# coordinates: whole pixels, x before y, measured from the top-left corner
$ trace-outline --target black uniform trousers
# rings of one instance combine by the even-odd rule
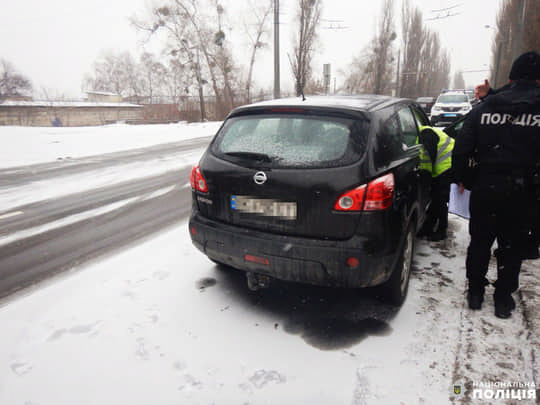
[[[433,233],[446,233],[448,225],[448,206],[450,190],[450,185],[452,181],[453,177],[450,169],[437,176],[432,179],[431,190],[431,203],[428,209],[425,221],[422,228],[422,233],[430,234]]]
[[[537,212],[535,195],[534,190],[530,190],[508,178],[504,178],[496,181],[483,181],[479,179],[472,191],[470,201],[470,215],[469,230],[471,238],[467,253],[466,267],[470,290],[483,290],[483,286],[487,283],[486,276],[491,255],[492,244],[497,240],[498,247],[496,251],[497,267],[497,280],[495,284],[496,292],[502,294],[510,294],[519,288],[519,274],[527,238],[528,231],[536,219]]]

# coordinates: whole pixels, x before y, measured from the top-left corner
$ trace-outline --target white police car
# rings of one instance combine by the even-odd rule
[[[430,117],[432,125],[439,126],[453,123],[470,112],[472,107],[468,94],[463,90],[458,91],[444,91],[440,94],[432,108],[431,111]]]

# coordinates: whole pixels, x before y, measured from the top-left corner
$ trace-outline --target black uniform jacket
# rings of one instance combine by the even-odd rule
[[[491,179],[496,178],[529,177],[540,167],[540,85],[535,81],[517,81],[488,97],[474,108],[466,118],[461,133],[457,136],[452,157],[454,174],[456,182],[463,182],[467,175],[467,165],[472,155],[478,164],[478,176]]]

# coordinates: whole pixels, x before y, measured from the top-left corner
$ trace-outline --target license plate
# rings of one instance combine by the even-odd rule
[[[231,209],[239,212],[259,215],[269,217],[275,217],[288,220],[294,220],[297,216],[297,206],[296,202],[285,202],[272,199],[264,199],[248,196],[240,196],[232,195],[230,200],[231,204]]]
[[[445,117],[455,117],[458,115],[456,114],[444,114]]]

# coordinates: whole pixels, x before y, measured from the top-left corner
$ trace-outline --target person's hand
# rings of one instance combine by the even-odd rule
[[[482,98],[487,96],[490,88],[489,80],[485,79],[484,83],[476,86],[474,94],[476,99]]]
[[[459,184],[458,182],[459,189],[459,193],[462,194],[464,193],[465,189],[464,185],[462,185],[464,184],[460,182]]]

